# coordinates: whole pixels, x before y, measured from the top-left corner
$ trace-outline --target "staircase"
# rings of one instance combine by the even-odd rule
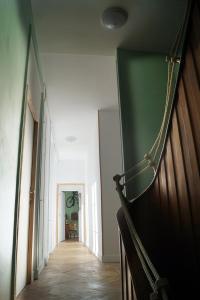
[[[119,177],[115,177],[117,188],[123,205],[118,212],[117,217],[119,226],[121,258],[122,300],[152,300],[156,299],[171,300],[198,299],[200,282],[200,1],[194,1],[188,28],[186,47],[184,55],[174,104],[162,157],[153,182],[149,188],[133,202],[129,203],[123,193],[123,189]]]

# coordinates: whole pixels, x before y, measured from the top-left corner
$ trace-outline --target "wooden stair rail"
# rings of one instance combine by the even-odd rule
[[[120,183],[121,176],[117,175],[113,178],[116,183],[116,188],[119,194],[121,201],[121,203],[124,214],[128,227],[129,233],[138,257],[140,261],[143,270],[147,278],[152,291],[150,294],[150,299],[153,300],[168,300],[168,295],[167,290],[168,286],[168,282],[166,278],[161,278],[151,260],[137,232],[130,214],[129,211],[129,207],[130,205],[125,197],[122,192],[123,188],[123,187]]]

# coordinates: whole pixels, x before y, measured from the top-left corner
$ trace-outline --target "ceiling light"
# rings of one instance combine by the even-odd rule
[[[74,136],[68,136],[67,138],[66,136],[66,141],[72,143],[76,141],[78,139]]]
[[[128,17],[128,13],[123,8],[117,7],[112,7],[108,8],[103,12],[101,20],[103,25],[107,28],[111,30],[117,29],[122,27],[127,21]]]

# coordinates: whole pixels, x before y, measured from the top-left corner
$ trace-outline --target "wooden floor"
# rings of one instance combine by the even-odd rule
[[[40,276],[39,280],[35,281],[32,285],[26,287],[23,292],[19,295],[18,300],[77,300],[81,299],[88,300],[113,300],[121,300],[120,277],[119,263],[100,263],[98,259],[94,256],[83,246],[77,242],[62,242],[50,257],[50,259],[47,267],[45,267]]]

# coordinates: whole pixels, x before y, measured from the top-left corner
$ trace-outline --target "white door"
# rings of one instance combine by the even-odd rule
[[[16,288],[16,294],[18,295],[26,285],[27,281],[27,263],[28,241],[29,214],[29,196],[31,180],[32,153],[33,143],[33,137],[34,123],[32,115],[29,108],[27,107],[25,126],[25,130],[23,152],[22,170],[21,183],[20,206],[19,213],[19,221],[18,238],[17,261],[17,265]]]

